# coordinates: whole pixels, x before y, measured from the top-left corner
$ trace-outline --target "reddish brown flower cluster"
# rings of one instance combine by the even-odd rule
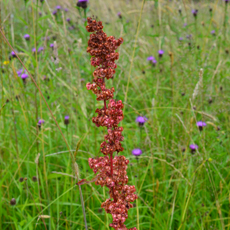
[[[122,37],[117,40],[112,36],[108,37],[103,31],[102,22],[94,20],[91,18],[87,18],[88,24],[86,28],[88,32],[94,32],[89,38],[87,52],[91,54],[91,65],[97,67],[93,74],[93,83],[87,83],[86,85],[87,89],[92,91],[97,97],[98,101],[104,100],[104,107],[101,109],[96,109],[97,117],[92,118],[93,123],[98,127],[102,126],[107,127],[107,133],[104,137],[105,141],[101,142],[101,152],[106,156],[97,158],[89,158],[89,164],[91,169],[93,169],[94,173],[98,173],[95,179],[96,181],[96,185],[107,186],[110,191],[110,198],[103,202],[101,206],[108,213],[112,214],[113,222],[110,226],[117,230],[128,230],[124,224],[124,223],[128,217],[128,210],[134,206],[130,202],[137,200],[137,195],[134,194],[136,190],[134,186],[127,186],[128,178],[126,170],[129,162],[124,156],[115,156],[113,159],[113,151],[118,153],[124,150],[121,144],[124,138],[122,135],[123,127],[118,127],[118,125],[124,118],[122,109],[123,105],[122,100],[116,101],[113,99],[114,87],[107,89],[105,85],[105,79],[113,78],[117,66],[114,61],[119,58],[119,54],[115,51],[123,42]],[[106,101],[109,100],[108,106],[107,108]],[[132,228],[129,230],[137,230],[136,228]]]

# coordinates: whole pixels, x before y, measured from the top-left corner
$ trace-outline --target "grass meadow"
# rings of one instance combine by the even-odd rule
[[[95,68],[90,65],[90,56],[86,51],[88,44],[89,34],[85,28],[86,24],[85,17],[93,15],[103,22],[104,30],[108,36],[123,37],[124,42],[119,48],[120,59],[116,62],[117,66],[115,77],[106,84],[115,88],[115,98],[124,102],[124,119],[121,124],[124,128],[123,153],[130,161],[127,171],[129,178],[129,185],[136,185],[138,198],[133,208],[129,210],[129,217],[125,223],[128,228],[135,227],[139,230],[230,230],[230,165],[229,161],[230,101],[230,50],[229,27],[230,3],[220,0],[211,1],[165,0],[107,0],[89,1],[86,11],[76,6],[76,1],[64,0],[37,1],[1,0],[0,5],[1,13],[0,86],[0,229],[5,230],[54,230],[76,230],[85,229],[82,200],[84,204],[88,230],[109,230],[112,217],[106,214],[100,205],[109,197],[108,188],[97,186],[93,183],[77,186],[77,181],[84,178],[90,180],[95,176],[88,164],[88,157],[102,156],[100,144],[106,131],[103,127],[98,128],[91,122],[97,108],[102,108],[103,102],[96,101],[96,96],[85,88],[86,83],[92,81],[92,74]],[[37,87],[30,77],[23,80],[17,72],[26,70],[8,45],[10,44],[33,77]],[[148,118],[143,127],[139,127],[136,119],[139,115]],[[131,154],[134,148],[142,149],[142,155],[137,158]],[[201,132],[197,126],[199,120],[207,124]],[[69,116],[69,125],[64,124],[64,116]],[[192,152],[190,148],[191,143],[199,148]],[[30,35],[30,41],[24,38],[25,33]],[[164,50],[163,55],[159,56],[159,50]],[[59,4],[61,9],[53,13]],[[152,55],[155,61],[147,60]],[[38,125],[39,118],[45,121]],[[56,44],[54,50],[51,44]]]

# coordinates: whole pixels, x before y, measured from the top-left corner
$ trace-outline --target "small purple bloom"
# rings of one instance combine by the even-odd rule
[[[64,11],[67,12],[69,11],[68,8],[65,8]]]
[[[138,116],[136,119],[136,121],[139,125],[141,128],[144,124],[148,119],[144,116],[142,117],[143,116]]]
[[[57,10],[55,10],[51,13],[55,16],[57,15]]]
[[[55,7],[57,8],[55,9],[60,10],[61,8],[61,6],[59,5]]]
[[[45,49],[43,47],[39,47],[38,49],[38,53],[39,53]]]
[[[187,25],[187,23],[183,23],[185,24],[182,26],[186,27]]]
[[[64,124],[67,125],[69,124],[69,116],[68,115],[64,117]]]
[[[82,8],[85,9],[87,8],[88,0],[78,0],[77,5],[77,6]]]
[[[24,69],[21,69],[17,71],[17,75],[20,77],[21,77],[23,70]]]
[[[183,37],[179,37],[179,41],[183,41]]]
[[[191,144],[189,147],[191,151],[192,154],[194,154],[198,148],[199,147],[195,144]]]
[[[16,56],[15,52],[13,50],[11,53],[11,56],[15,58]]]
[[[81,82],[85,82],[85,79],[83,78],[80,79]]]
[[[164,51],[162,50],[160,50],[158,51],[159,57],[162,57],[164,53]]]
[[[22,75],[21,73],[21,78],[24,79],[28,78],[28,74],[24,73]]]
[[[71,20],[72,19],[68,18],[66,20],[69,24]]]
[[[192,12],[193,16],[196,17],[198,12],[198,10],[197,9],[193,9]]]
[[[41,127],[41,125],[44,124],[45,121],[43,119],[39,119],[38,123],[37,124],[40,129]]]
[[[54,44],[52,42],[50,45],[50,48],[53,48],[54,46]]]
[[[121,12],[118,12],[117,15],[121,20],[122,17]]]
[[[147,59],[147,61],[153,61],[155,58],[153,56],[149,56]]]
[[[33,47],[32,52],[35,53],[36,51],[35,47],[34,49]]]
[[[215,35],[215,30],[212,30],[211,33],[213,35]]]
[[[30,35],[29,34],[25,34],[24,36],[25,40],[30,40]]]
[[[133,149],[132,152],[133,155],[136,156],[140,156],[142,154],[142,150],[140,149]]]
[[[203,126],[204,128],[207,124],[206,123],[202,121],[199,121],[195,124],[197,124],[197,126],[201,132],[203,130]]]

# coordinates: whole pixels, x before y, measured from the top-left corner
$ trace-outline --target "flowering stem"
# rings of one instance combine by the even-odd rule
[[[113,153],[111,153],[110,156],[110,160],[111,174],[111,180],[113,177]],[[114,202],[117,202],[116,198],[114,194],[114,189],[112,186],[112,192],[114,200]]]

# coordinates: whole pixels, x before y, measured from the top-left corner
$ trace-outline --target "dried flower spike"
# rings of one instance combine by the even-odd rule
[[[96,109],[97,117],[92,118],[93,123],[98,127],[102,126],[107,127],[107,133],[104,137],[105,140],[101,143],[100,150],[105,156],[97,158],[89,158],[88,160],[90,168],[98,175],[93,179],[96,185],[105,186],[109,188],[110,198],[103,202],[101,206],[106,212],[111,214],[113,218],[113,222],[109,226],[117,230],[127,230],[127,229],[124,223],[128,217],[128,210],[134,206],[130,202],[137,200],[136,190],[134,186],[127,186],[128,178],[126,170],[129,160],[122,156],[116,156],[113,158],[113,152],[121,153],[124,149],[121,144],[124,138],[122,135],[123,127],[119,127],[118,125],[124,118],[122,109],[123,105],[122,101],[113,99],[115,89],[113,87],[109,89],[106,88],[105,81],[114,77],[116,66],[115,61],[119,58],[119,54],[115,51],[123,42],[123,38],[116,39],[112,36],[107,37],[103,30],[103,26],[101,21],[97,21],[91,18],[87,18],[88,24],[86,28],[88,32],[93,32],[90,36],[87,51],[92,56],[91,61],[92,66],[97,67],[93,74],[93,83],[87,83],[86,85],[87,89],[92,91],[97,96],[97,100],[105,102],[102,109]],[[132,228],[129,230],[137,230],[136,228]]]

